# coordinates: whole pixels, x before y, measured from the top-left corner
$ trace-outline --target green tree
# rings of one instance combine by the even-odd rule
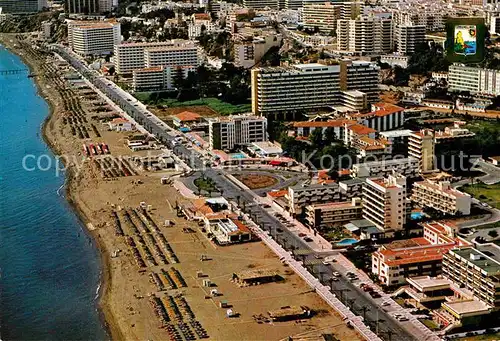
[[[331,144],[335,142],[337,138],[335,131],[333,127],[329,127],[325,129],[324,135],[324,139],[326,144]]]
[[[309,140],[315,148],[322,147],[324,144],[323,133],[322,129],[315,129],[310,133],[309,138]]]

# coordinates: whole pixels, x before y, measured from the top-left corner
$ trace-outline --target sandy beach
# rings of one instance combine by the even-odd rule
[[[95,240],[102,255],[103,271],[100,305],[112,340],[168,340],[171,336],[170,327],[160,319],[154,308],[155,299],[165,305],[168,314],[168,304],[179,306],[173,312],[180,321],[176,328],[183,323],[190,324],[194,318],[201,327],[190,326],[190,330],[204,330],[211,340],[280,340],[293,335],[295,339],[319,339],[322,334],[331,334],[340,340],[363,340],[356,332],[348,327],[332,309],[262,243],[258,242],[221,247],[213,244],[200,230],[197,224],[177,215],[176,204],[186,201],[172,186],[160,184],[160,178],[171,176],[174,172],[151,172],[135,166],[129,158],[141,154],[132,152],[125,144],[126,138],[134,133],[109,131],[105,124],[95,119],[91,104],[78,90],[60,90],[64,83],[52,62],[48,63],[45,56],[30,48],[31,44],[23,39],[19,42],[15,35],[0,35],[1,43],[23,58],[35,74],[40,93],[51,104],[51,113],[43,127],[44,138],[56,154],[66,156],[67,197]],[[265,316],[268,311],[291,305],[310,307],[316,312],[312,318],[296,321],[263,323],[259,316]],[[276,271],[283,281],[241,288],[231,280],[232,273],[258,269]],[[93,144],[106,143],[111,151],[110,157],[84,157],[81,144]],[[228,319],[225,308],[221,308],[223,300],[240,316]],[[203,282],[209,278],[220,295],[215,297]],[[111,160],[110,174],[102,169],[107,160]],[[141,210],[140,202],[152,207],[148,210]],[[81,137],[73,130],[86,132],[88,136]],[[166,220],[173,222],[174,226],[166,226]],[[73,108],[80,114],[72,113]]]

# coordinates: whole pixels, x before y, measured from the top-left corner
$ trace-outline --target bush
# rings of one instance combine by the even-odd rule
[[[497,230],[492,230],[488,232],[488,235],[493,238],[494,238],[498,237],[498,233]]]

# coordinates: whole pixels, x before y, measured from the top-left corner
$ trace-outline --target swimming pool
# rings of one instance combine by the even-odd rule
[[[346,238],[336,243],[337,246],[347,246],[352,245],[358,243],[358,240],[351,238]]]
[[[411,215],[411,219],[414,220],[419,220],[423,218],[424,217],[424,213],[422,212],[412,212]]]
[[[243,153],[239,152],[240,153],[233,153],[229,154],[231,159],[243,159],[248,157]]]

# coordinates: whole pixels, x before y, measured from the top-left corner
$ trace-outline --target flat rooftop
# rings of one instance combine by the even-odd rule
[[[453,250],[451,252],[465,259],[476,266],[489,273],[500,273],[500,247],[492,243],[480,245],[478,244],[476,248],[470,247]],[[471,258],[471,255],[481,256],[474,259]]]
[[[446,302],[442,305],[447,307],[456,313],[460,315],[464,314],[479,313],[489,313],[489,308],[486,304],[481,301],[477,300],[469,300],[465,301],[460,301]]]
[[[360,208],[360,204],[358,201],[358,205],[354,204],[353,206],[353,201],[351,200],[352,201],[336,202],[331,202],[318,204],[308,205],[313,209],[343,209],[341,208],[347,209],[351,209],[357,206],[359,206]]]
[[[253,142],[252,145],[263,152],[267,154],[280,154],[283,152],[282,148],[275,144],[271,142],[267,141],[263,141],[261,142]]]
[[[428,291],[436,290],[445,289],[450,287],[450,281],[445,278],[440,277],[420,276],[415,277],[407,278],[407,282],[418,289],[423,292]]]
[[[376,161],[361,163],[353,165],[354,166],[371,166],[388,165],[409,164],[412,162],[418,162],[418,159],[413,158],[411,157],[407,157],[409,158],[392,159],[388,160]]]
[[[405,137],[410,136],[413,131],[411,130],[406,129],[404,130],[397,130],[381,132],[379,134],[384,137],[389,138]]]
[[[339,185],[344,184],[349,186],[350,185],[354,185],[361,184],[365,182],[365,179],[363,178],[352,178],[354,179],[343,180],[339,182]]]
[[[321,183],[305,185],[297,185],[289,187],[290,188],[295,191],[303,191],[312,190],[318,188],[338,188],[338,183],[334,182],[328,183],[324,182],[326,183]]]

